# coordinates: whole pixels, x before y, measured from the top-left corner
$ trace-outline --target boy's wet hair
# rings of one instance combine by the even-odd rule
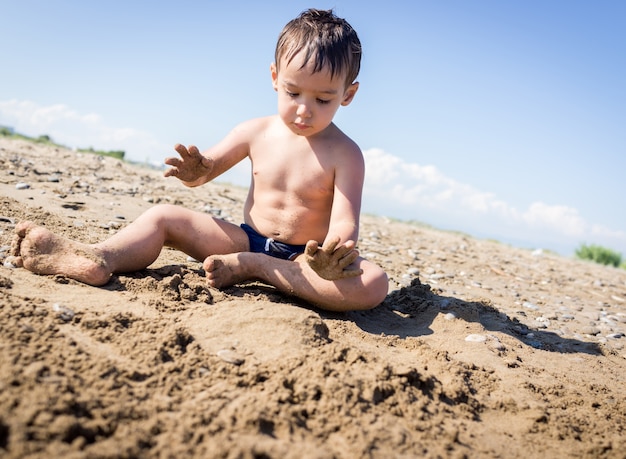
[[[296,18],[292,20],[283,28],[278,40],[275,53],[275,62],[278,69],[282,58],[289,64],[298,54],[303,53],[303,67],[313,59],[313,72],[319,72],[326,68],[330,68],[331,78],[346,72],[346,87],[355,81],[360,69],[361,53],[361,44],[356,32],[347,21],[336,16],[332,10],[324,10],[310,9],[303,12]]]

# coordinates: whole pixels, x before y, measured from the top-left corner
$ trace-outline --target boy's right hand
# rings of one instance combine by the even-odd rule
[[[174,157],[169,157],[165,159],[164,163],[172,167],[163,172],[165,177],[174,176],[186,183],[193,184],[200,179],[209,175],[213,168],[213,159],[205,157],[201,154],[196,146],[192,145],[188,148],[178,143],[174,148],[180,156],[180,158]]]
[[[354,261],[359,257],[359,253],[355,248],[355,242],[350,240],[343,245],[339,245],[340,240],[339,237],[332,237],[327,239],[321,247],[317,241],[312,240],[307,242],[305,250],[305,260],[314,271],[322,278],[331,281],[359,276],[363,273],[362,269],[351,266]]]

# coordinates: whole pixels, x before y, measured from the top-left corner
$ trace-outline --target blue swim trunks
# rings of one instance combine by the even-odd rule
[[[250,248],[250,252],[263,253],[279,259],[291,260],[301,253],[304,253],[305,245],[295,245],[279,242],[261,235],[250,226],[244,223],[239,226],[245,231],[248,236]]]

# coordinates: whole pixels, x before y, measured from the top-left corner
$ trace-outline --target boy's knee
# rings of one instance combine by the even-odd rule
[[[381,304],[385,299],[388,293],[389,287],[388,275],[378,266],[374,266],[367,274],[367,278],[365,285],[363,298],[359,309],[365,310],[374,308]]]
[[[177,209],[177,206],[172,204],[157,204],[145,211],[145,214],[166,215],[170,213],[175,209]]]
[[[170,204],[157,204],[144,212],[140,217],[145,220],[149,220],[157,224],[162,221],[166,220],[173,215],[177,208],[177,206]]]

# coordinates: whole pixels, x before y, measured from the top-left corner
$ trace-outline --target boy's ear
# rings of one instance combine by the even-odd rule
[[[359,82],[354,82],[347,88],[344,94],[344,97],[341,103],[342,106],[346,106],[350,104],[354,98],[355,95],[358,90],[359,86]]]
[[[272,84],[275,91],[278,91],[277,68],[276,64],[272,63],[270,66],[271,77],[272,79]]]

